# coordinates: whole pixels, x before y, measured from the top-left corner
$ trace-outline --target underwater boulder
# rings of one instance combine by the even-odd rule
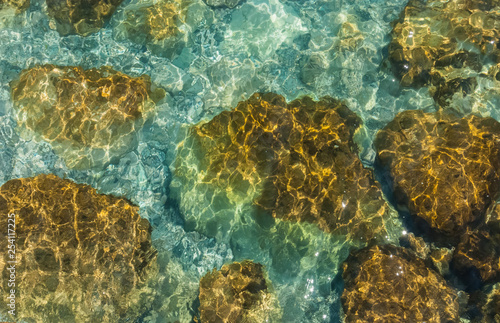
[[[127,5],[120,13],[118,22],[114,27],[114,31],[115,37],[119,40],[129,40],[135,43],[146,46],[150,51],[156,55],[173,59],[180,53],[186,44],[190,41],[190,37],[193,31],[206,25],[210,25],[213,20],[213,14],[201,0],[196,1],[178,0],[148,0],[137,3],[132,3]]]
[[[46,0],[48,13],[51,18],[55,19],[57,31],[62,35],[75,34],[85,36],[99,31],[121,3],[124,0]]]
[[[362,249],[352,253],[345,262],[343,266],[343,277],[345,285],[341,298],[346,322],[459,322],[459,307],[456,291],[448,286],[445,280],[434,271],[426,267],[424,261],[406,249],[388,245]]]
[[[47,65],[43,65],[22,71],[19,79],[11,83],[11,95],[17,115],[17,121],[22,137],[27,140],[44,140],[50,143],[57,154],[63,158],[69,168],[83,169],[103,166],[111,161],[132,150],[137,146],[136,131],[140,129],[148,118],[155,114],[155,104],[163,95],[162,90],[153,87],[148,76],[132,77],[107,67],[95,68],[85,70],[80,67]]]
[[[491,118],[484,118],[472,115],[462,118],[444,113],[425,113],[419,110],[411,110],[400,113],[377,134],[374,144],[377,151],[379,163],[388,169],[392,182],[392,188],[398,203],[407,208],[411,214],[424,221],[433,229],[448,236],[459,237],[469,227],[484,221],[487,210],[495,199],[499,191],[500,143],[500,123]]]
[[[217,204],[229,204],[241,202],[252,204],[276,218],[287,221],[313,223],[326,232],[342,235],[351,239],[380,240],[387,235],[385,226],[393,215],[392,210],[383,198],[379,184],[375,181],[371,170],[364,168],[357,154],[357,146],[354,141],[354,134],[361,125],[361,119],[341,102],[328,97],[316,102],[307,97],[287,103],[284,97],[271,93],[263,94],[257,93],[230,111],[224,111],[210,120],[191,127],[185,140],[180,144],[175,166],[175,175],[188,186],[208,186],[219,192],[212,197],[212,207],[217,208]],[[221,229],[217,223],[228,221],[224,219],[204,218],[200,216],[194,225],[203,231],[212,225]],[[194,176],[192,163],[198,166],[200,172]]]
[[[53,175],[39,175],[32,178],[12,179],[0,187],[0,220],[5,229],[15,218],[15,231],[14,242],[5,232],[0,243],[1,250],[8,250],[8,244],[15,244],[15,270],[16,320],[43,322],[121,322],[141,315],[150,305],[153,293],[147,286],[148,280],[154,278],[156,270],[156,252],[151,243],[151,228],[149,222],[139,216],[139,208],[122,198],[99,194],[90,186],[76,183]],[[9,267],[12,253],[6,253],[0,260],[1,280],[0,291],[8,296]],[[7,316],[7,302],[1,302],[1,313]]]
[[[225,265],[218,271],[214,269],[201,278],[199,296],[200,303],[199,310],[199,320],[201,323],[208,322],[223,322],[227,323],[246,322],[253,322],[257,323],[264,322],[278,322],[280,317],[280,309],[276,298],[271,291],[269,283],[265,276],[263,265],[247,260],[243,261]]]

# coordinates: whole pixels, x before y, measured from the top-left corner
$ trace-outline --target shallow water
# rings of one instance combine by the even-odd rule
[[[283,311],[282,322],[340,322],[343,316],[340,307],[342,281],[337,275],[353,244],[341,236],[332,236],[309,224],[293,224],[278,220],[271,224],[256,223],[256,212],[249,201],[213,203],[203,190],[174,179],[177,146],[184,138],[188,127],[211,119],[222,111],[229,110],[256,92],[275,92],[290,101],[306,95],[318,99],[327,95],[342,100],[362,119],[364,126],[358,134],[361,160],[366,167],[374,167],[375,153],[372,144],[375,133],[401,111],[415,109],[434,112],[436,104],[426,89],[402,88],[386,64],[391,24],[405,6],[407,1],[320,1],[248,0],[233,8],[210,8],[200,0],[187,3],[186,15],[181,26],[182,36],[173,43],[154,45],[128,39],[121,28],[129,12],[157,2],[138,0],[125,0],[101,30],[85,37],[74,35],[61,36],[48,16],[45,0],[34,0],[27,11],[0,27],[0,185],[11,179],[30,177],[47,172],[93,186],[101,193],[125,197],[140,207],[140,215],[151,222],[153,244],[158,250],[159,275],[155,300],[150,308],[139,316],[138,322],[189,322],[194,312],[199,280],[205,273],[226,263],[249,258],[264,264]],[[18,78],[20,72],[38,64],[81,66],[85,69],[107,65],[130,76],[150,75],[152,83],[166,91],[165,97],[157,104],[157,114],[137,132],[138,146],[103,168],[84,170],[69,169],[49,143],[22,138],[16,128],[16,117],[11,98],[9,83]],[[206,212],[220,216],[225,227],[197,229],[188,223]],[[494,102],[499,98],[494,92],[481,113],[499,118]],[[396,244],[404,229],[399,222],[392,226],[387,240]]]

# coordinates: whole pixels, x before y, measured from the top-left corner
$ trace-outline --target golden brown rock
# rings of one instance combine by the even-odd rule
[[[346,322],[459,322],[459,308],[456,291],[448,286],[443,278],[431,269],[427,268],[422,260],[406,249],[390,246],[376,246],[357,251],[351,254],[343,265],[343,275],[345,286],[341,299]]]
[[[359,239],[369,239],[385,237],[386,233],[384,224],[390,212],[390,208],[383,198],[381,191],[370,170],[364,168],[357,155],[357,147],[353,140],[354,133],[361,124],[361,120],[342,103],[329,97],[316,102],[307,97],[287,103],[283,97],[272,93],[257,94],[246,101],[240,102],[234,110],[223,112],[208,122],[192,127],[187,140],[182,144],[176,166],[176,175],[181,176],[189,171],[183,163],[192,149],[199,149],[194,156],[198,158],[204,183],[210,183],[228,192],[228,198],[248,199],[277,218],[290,221],[316,223],[322,230]]]
[[[279,318],[280,312],[276,298],[272,294],[269,289],[269,284],[266,280],[262,265],[246,260],[240,263],[236,262],[228,265],[224,265],[219,271],[215,270],[206,274],[200,281],[200,290],[199,295],[200,305],[199,310],[201,323],[207,322],[221,322],[225,323],[248,322],[246,323],[274,322]]]
[[[421,111],[406,111],[399,114],[383,129],[376,135],[375,146],[378,152],[378,159],[381,164],[389,169],[392,180],[394,193],[399,203],[406,205],[412,214],[425,221],[433,228],[449,236],[458,236],[466,231],[467,227],[484,220],[486,211],[495,199],[499,190],[500,150],[500,123],[491,118],[483,118],[472,115],[464,118],[460,118],[441,113],[425,113]]]
[[[76,34],[84,36],[94,33],[100,30],[104,24],[111,16],[123,0],[46,0],[48,13],[50,17],[55,18],[57,30],[61,35]]]
[[[0,189],[0,222],[6,231],[10,222],[8,214],[15,214],[16,286],[16,321],[53,322],[117,322],[136,317],[148,308],[152,293],[146,286],[147,280],[153,278],[156,268],[156,252],[151,245],[150,224],[139,216],[137,207],[123,199],[99,194],[89,186],[62,179],[53,175],[40,175],[34,178],[16,179],[6,182]],[[8,295],[7,281],[9,273],[7,269],[10,253],[5,252],[0,260],[1,279],[0,290],[4,295]],[[0,249],[7,250],[8,240],[4,234],[0,244]],[[5,315],[8,309],[5,302],[1,302],[1,312]]]
[[[109,67],[85,70],[79,67],[44,65],[22,71],[19,79],[11,84],[13,100],[17,111],[18,123],[22,134],[27,139],[37,138],[50,142],[56,152],[64,158],[69,168],[85,168],[104,165],[112,159],[134,149],[136,145],[135,131],[141,128],[146,119],[154,113],[155,107],[154,100],[161,98],[160,89],[152,93],[150,79],[145,75],[135,78],[114,70]]]

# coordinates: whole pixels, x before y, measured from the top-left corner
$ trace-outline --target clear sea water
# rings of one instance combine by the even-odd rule
[[[418,90],[401,88],[385,63],[391,24],[406,4],[406,0],[351,0],[248,0],[232,9],[211,9],[200,2],[200,10],[209,10],[213,16],[212,22],[194,20],[188,31],[188,40],[179,56],[167,58],[156,55],[145,46],[131,42],[116,32],[126,9],[142,0],[126,0],[119,7],[109,22],[97,33],[84,37],[76,35],[60,36],[49,21],[45,1],[34,0],[26,12],[0,28],[0,185],[13,178],[30,177],[42,173],[51,173],[93,186],[101,193],[124,196],[140,206],[141,215],[149,220],[153,227],[153,242],[159,253],[161,288],[151,309],[142,315],[138,322],[189,322],[192,316],[200,278],[208,271],[245,256],[256,258],[266,266],[284,312],[283,322],[341,322],[340,306],[341,280],[335,280],[338,268],[347,255],[349,247],[340,238],[332,241],[318,234],[307,254],[278,256],[245,249],[245,232],[237,245],[223,237],[213,238],[185,228],[182,210],[170,187],[177,144],[183,128],[203,120],[208,120],[222,111],[230,109],[253,93],[271,91],[284,96],[289,101],[307,94],[317,99],[327,95],[342,100],[363,119],[366,132],[362,139],[361,158],[366,167],[372,167],[375,157],[372,142],[374,134],[402,110],[415,109],[434,111],[436,107],[426,88]],[[9,82],[17,78],[21,70],[45,63],[60,65],[79,65],[86,69],[106,65],[133,76],[148,74],[156,85],[165,89],[168,95],[158,104],[158,113],[153,122],[140,130],[138,148],[122,157],[118,163],[99,170],[77,171],[68,169],[48,143],[23,140],[18,136],[10,95]],[[301,262],[300,271],[290,274],[285,271],[292,262]],[[318,259],[327,253],[331,255],[325,263]],[[192,213],[197,209],[201,205],[192,205]],[[491,108],[487,113],[497,117]]]

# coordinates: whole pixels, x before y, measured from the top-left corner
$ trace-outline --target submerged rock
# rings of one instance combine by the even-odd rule
[[[48,13],[50,17],[55,19],[57,31],[62,35],[77,34],[84,36],[94,33],[100,30],[123,0],[46,0]]]
[[[257,323],[264,322],[278,322],[280,317],[280,312],[279,305],[276,298],[271,292],[269,284],[265,277],[262,265],[244,259],[241,263],[235,262],[228,265],[224,265],[219,271],[215,270],[206,274],[200,281],[200,290],[199,295],[200,305],[199,309],[200,317],[200,322],[224,322],[228,323],[245,322],[253,322]]]
[[[154,277],[156,269],[156,252],[151,245],[151,228],[148,221],[139,217],[138,208],[124,199],[99,194],[89,186],[58,178],[54,175],[40,175],[33,178],[16,179],[6,182],[0,189],[0,221],[6,229],[15,217],[16,295],[16,319],[21,321],[52,322],[60,321],[69,322],[117,322],[140,316],[150,305],[153,292],[147,288],[147,281]],[[0,259],[1,281],[1,292],[8,296],[8,280],[9,252]],[[7,251],[8,240],[6,236],[0,242],[0,247]],[[7,315],[6,302],[1,302],[1,313]]]
[[[500,235],[488,232],[488,230],[480,230],[475,230],[462,235],[461,240],[456,249],[453,256],[454,266],[460,272],[465,273],[470,270],[474,270],[478,272],[479,276],[483,282],[495,282],[499,280],[500,276]]]
[[[120,21],[115,28],[115,34],[118,40],[123,40],[127,39],[138,44],[144,45],[156,55],[162,56],[172,59],[177,56],[188,41],[192,32],[198,28],[200,24],[209,24],[213,19],[213,14],[201,0],[197,1],[177,0],[148,0],[137,3],[133,3],[124,7]]]
[[[427,1],[411,0],[400,15],[399,19],[395,21],[392,33],[392,40],[389,46],[389,56],[394,72],[401,80],[401,85],[417,87],[432,85],[431,91],[438,103],[446,107],[454,94],[465,95],[472,92],[477,81],[471,79],[479,75],[484,62],[490,59],[497,61],[500,57],[498,46],[500,39],[498,28],[500,24],[500,16],[498,12],[498,4],[492,0],[483,2],[456,0],[449,1],[437,0]]]
[[[470,226],[483,221],[487,210],[495,199],[499,190],[500,172],[500,123],[491,118],[482,118],[473,115],[461,118],[441,113],[425,113],[421,111],[406,111],[399,114],[383,129],[377,135],[375,141],[379,163],[389,169],[392,180],[393,190],[398,202],[406,206],[412,215],[424,220],[434,229],[449,236],[460,236]]]
[[[346,322],[459,322],[459,307],[456,291],[448,286],[443,278],[438,274],[425,266],[425,262],[406,249],[386,245],[367,248],[352,253],[343,265],[343,276],[345,287],[341,298]]]
[[[283,97],[272,93],[264,94],[257,93],[246,101],[241,102],[233,110],[223,112],[206,123],[202,123],[191,128],[185,141],[181,143],[176,163],[176,176],[187,177],[192,170],[190,163],[199,164],[200,172],[197,176],[201,181],[225,193],[213,198],[214,208],[223,201],[245,201],[256,205],[276,218],[288,221],[314,223],[325,231],[367,241],[387,236],[385,225],[392,215],[392,211],[383,198],[381,190],[371,171],[363,167],[357,155],[357,147],[352,138],[362,121],[341,102],[327,97],[317,102],[307,97],[287,103]],[[196,223],[200,227],[206,226],[201,223]]]
[[[68,167],[80,169],[94,167],[101,167],[112,160],[134,149],[137,145],[136,132],[155,111],[155,104],[163,95],[161,90],[152,88],[149,76],[132,77],[107,67],[85,70],[79,67],[44,65],[23,71],[18,79],[11,84],[12,91],[11,95],[17,114],[18,123],[22,136],[28,140],[35,139],[48,141],[59,156],[64,158]]]

